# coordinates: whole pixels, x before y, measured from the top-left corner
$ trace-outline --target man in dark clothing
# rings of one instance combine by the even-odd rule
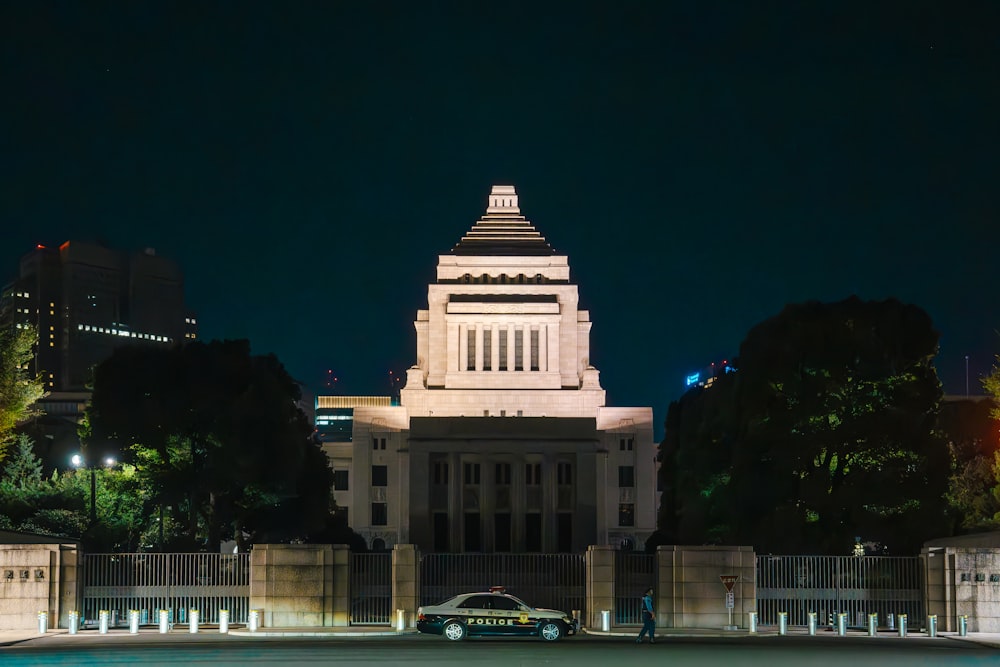
[[[650,645],[655,643],[654,633],[655,629],[655,614],[653,608],[653,588],[648,588],[642,599],[642,609],[643,627],[635,641],[638,644],[642,643],[643,637],[648,633]]]

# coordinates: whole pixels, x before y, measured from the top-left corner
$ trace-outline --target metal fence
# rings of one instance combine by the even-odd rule
[[[922,566],[919,557],[844,556],[758,556],[756,563],[756,585],[759,622],[763,624],[777,624],[779,612],[787,612],[789,625],[807,625],[809,612],[817,613],[818,625],[826,625],[835,621],[837,613],[846,613],[848,626],[863,627],[867,622],[867,613],[878,614],[879,624],[886,627],[890,615],[907,614],[910,628],[922,627],[924,616]]]
[[[586,586],[585,560],[583,554],[429,554],[422,557],[420,565],[421,573],[420,605],[436,604],[457,594],[484,591],[493,586],[503,586],[507,592],[536,607],[552,608],[570,613],[576,609],[585,614]]]
[[[228,610],[231,623],[246,623],[249,609],[249,554],[163,553],[127,553],[123,554],[86,554],[82,556],[81,573],[83,588],[82,616],[85,623],[96,623],[100,610],[109,610],[113,625],[127,623],[130,609],[140,613],[140,624],[157,624],[160,610],[168,610],[171,623],[185,623],[190,609],[198,609],[200,622],[217,623],[219,610]]]
[[[392,591],[391,566],[391,553],[350,553],[350,592],[351,602],[349,623],[353,625],[370,625],[391,624],[390,610]]]
[[[642,625],[641,607],[641,599],[647,589],[656,585],[657,570],[656,565],[656,555],[630,551],[616,551],[614,555],[615,573],[614,625]]]

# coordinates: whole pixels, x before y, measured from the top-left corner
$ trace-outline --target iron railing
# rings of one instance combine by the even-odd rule
[[[387,625],[391,623],[390,609],[392,596],[391,553],[350,553],[350,594],[351,598],[350,621],[351,625]]]
[[[656,586],[657,569],[656,564],[657,555],[630,551],[615,551],[615,574],[614,587],[615,591],[614,614],[614,624],[619,625],[642,625],[642,604],[641,599],[647,589]]]
[[[83,588],[82,616],[85,623],[96,623],[100,610],[109,610],[113,624],[127,622],[129,610],[139,611],[141,624],[156,624],[161,610],[168,610],[171,623],[186,623],[189,610],[198,609],[200,622],[217,623],[219,610],[228,610],[231,623],[246,623],[249,609],[249,554],[167,553],[126,553],[122,554],[86,554],[82,556],[81,573]]]
[[[780,611],[788,613],[788,625],[808,625],[808,613],[815,612],[820,626],[836,621],[836,613],[846,613],[848,626],[864,626],[870,613],[878,614],[879,624],[885,626],[890,615],[907,614],[911,629],[921,627],[924,619],[922,580],[922,567],[919,557],[847,556],[758,556],[756,564],[756,587],[759,622],[763,624],[777,624]]]

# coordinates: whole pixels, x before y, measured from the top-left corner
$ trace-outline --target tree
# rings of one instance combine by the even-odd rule
[[[847,553],[858,537],[883,544],[900,553],[911,553],[925,540],[948,530],[943,498],[948,470],[948,451],[934,424],[942,390],[933,365],[938,338],[925,311],[896,301],[864,302],[854,297],[830,305],[816,302],[787,306],[780,314],[753,327],[741,346],[736,371],[678,404],[677,432],[661,446],[661,455],[672,457],[674,468],[665,470],[675,495],[673,523],[687,527],[679,536],[754,545],[760,550],[789,553]]]
[[[35,414],[32,408],[33,404],[45,394],[41,377],[33,376],[29,370],[37,337],[35,329],[31,327],[0,329],[0,462],[4,459],[8,449],[14,438],[14,430],[17,425]]]
[[[297,385],[274,356],[252,356],[247,340],[191,344],[171,349],[137,347],[121,348],[95,369],[93,398],[87,412],[87,425],[82,434],[90,457],[113,450],[136,467],[146,511],[152,516],[163,512],[173,525],[183,526],[184,548],[216,550],[223,539],[234,539],[243,546],[246,541],[304,539],[325,525],[329,512],[332,471],[305,415],[295,403],[301,396]]]
[[[951,471],[947,498],[954,515],[954,523],[960,531],[992,530],[1000,528],[1000,465],[997,460],[998,423],[993,414],[997,404],[990,400],[961,400],[944,402],[939,413],[938,428],[946,439],[951,457]]]

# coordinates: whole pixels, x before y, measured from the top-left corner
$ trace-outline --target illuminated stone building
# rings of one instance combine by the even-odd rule
[[[428,308],[416,311],[416,363],[408,371],[399,406],[355,405],[349,461],[343,444],[327,444],[335,470],[349,466],[350,497],[337,503],[349,506],[349,525],[378,547],[411,542],[425,552],[572,552],[596,543],[640,548],[655,527],[656,479],[651,407],[607,407],[598,371],[590,362],[590,313],[579,308],[578,286],[571,282],[567,256],[559,255],[520,212],[517,194],[512,186],[493,186],[486,213],[448,253],[439,257],[435,282],[428,287]]]

